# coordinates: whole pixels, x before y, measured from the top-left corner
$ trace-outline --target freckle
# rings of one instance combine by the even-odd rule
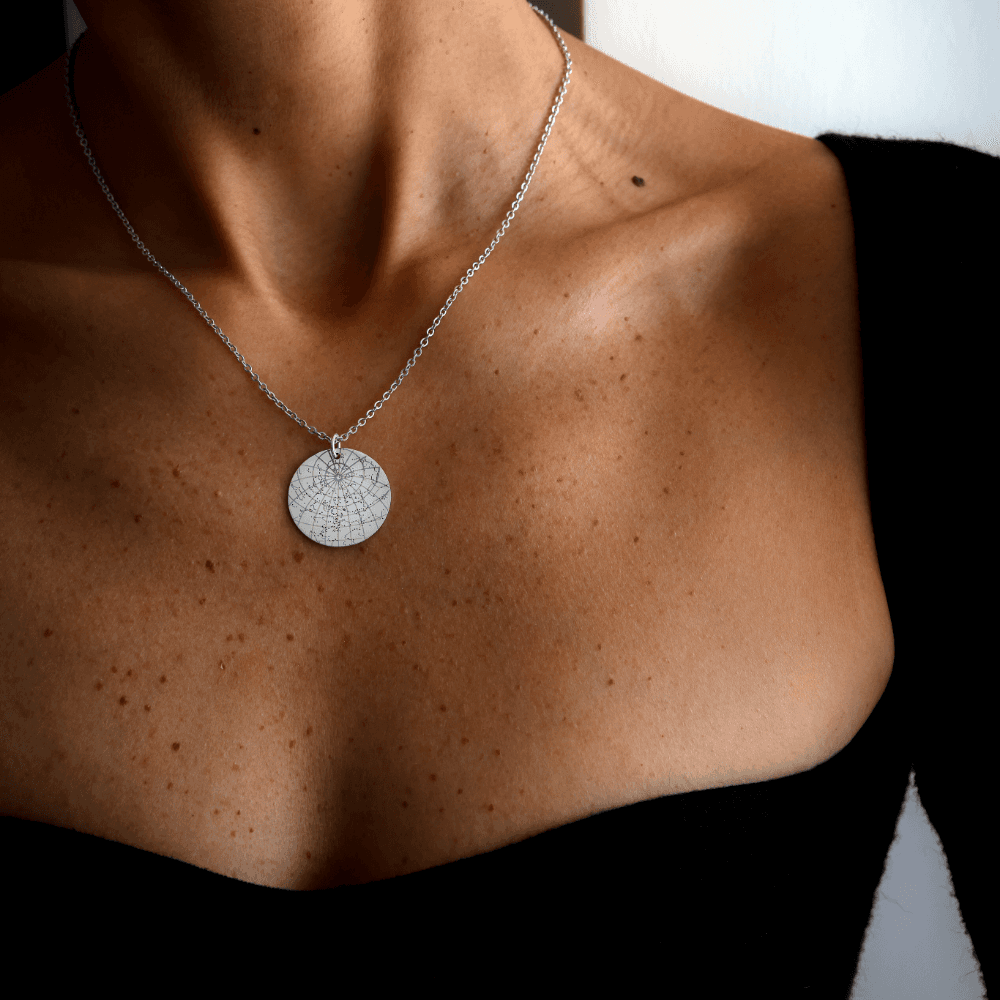
[[[452,606],[457,606],[457,599],[456,599],[452,601]]]
[[[210,572],[214,573],[214,566],[211,560],[206,560],[205,566]]]
[[[169,781],[166,787],[168,791],[169,790],[172,789],[173,785],[173,783]]]
[[[289,741],[289,748],[294,748],[296,743],[297,742],[293,739]]]
[[[286,634],[286,640],[291,641],[293,641],[294,638],[293,634],[289,633],[290,634]]]
[[[613,679],[609,679],[607,683],[608,683],[609,686],[614,684],[614,680]]]
[[[599,652],[602,648],[602,644],[598,644],[596,648]]]
[[[409,807],[408,806],[408,802],[407,801],[403,801],[402,803],[402,807],[405,808]]]
[[[496,369],[494,373],[495,375],[499,375],[499,369]]]
[[[249,833],[253,833],[254,832],[254,828],[249,828]]]
[[[639,540],[639,536],[635,536],[634,538],[634,542],[637,543]]]
[[[254,135],[259,135],[260,133],[260,129],[258,128],[253,128],[253,131],[252,129]]]
[[[293,558],[296,563],[300,563],[304,558],[304,553],[299,551],[293,554]]]
[[[150,707],[149,705],[145,705],[144,708],[145,711],[150,711]]]
[[[48,637],[52,635],[54,630],[50,629],[46,629],[43,633],[43,637]]]
[[[228,634],[226,638],[226,641],[232,641],[234,637],[232,634]]]
[[[445,705],[440,705],[440,711],[444,712],[447,710]]]
[[[179,478],[181,474],[179,469],[175,467],[172,471],[173,476],[177,478]]]
[[[635,186],[640,187],[644,186],[645,182],[643,178],[636,176],[632,176],[632,182]]]
[[[461,737],[461,744],[464,745],[468,743],[469,743],[469,738],[465,737]]]
[[[436,781],[436,774],[433,774],[429,775],[429,780],[432,781]]]
[[[317,587],[317,591],[321,593],[324,591],[324,586],[320,583]]]
[[[94,690],[98,691],[102,690],[104,684],[100,681],[96,681],[94,685]]]
[[[110,485],[115,488],[121,487],[120,486],[120,482],[117,480],[113,481],[112,481]]]
[[[121,696],[119,700],[119,704],[123,706],[127,704],[127,700],[125,696]]]
[[[134,519],[135,523],[139,523],[141,519],[142,515],[140,514],[136,514],[135,516],[134,514]]]
[[[495,755],[500,756],[501,754],[500,750],[499,749],[495,749],[494,751]]]
[[[305,855],[307,859],[311,859],[311,855],[312,856],[310,851],[306,851],[305,854]]]
[[[159,681],[161,684],[166,682],[167,679],[165,675],[161,675]]]
[[[569,298],[569,293],[567,292],[568,293],[564,293],[564,298]]]
[[[174,751],[178,751],[180,747],[180,742],[176,742],[172,744],[171,749]]]
[[[491,812],[494,811],[494,806],[493,804],[489,804],[486,810]]]

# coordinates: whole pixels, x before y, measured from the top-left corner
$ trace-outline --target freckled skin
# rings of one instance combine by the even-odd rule
[[[308,541],[290,521],[284,496],[294,468],[322,445],[273,407],[181,297],[141,260],[74,164],[73,139],[37,123],[33,169],[70,202],[32,208],[17,237],[31,246],[4,259],[61,262],[62,269],[16,265],[22,300],[0,303],[11,392],[0,414],[0,510],[6,526],[0,563],[0,804],[5,812],[72,826],[263,884],[305,889],[382,878],[475,854],[604,809],[659,795],[800,771],[839,749],[862,722],[887,681],[892,640],[871,537],[865,482],[849,211],[839,172],[814,142],[731,117],[644,79],[575,42],[574,88],[514,228],[462,295],[405,385],[352,443],[378,460],[392,482],[393,506],[385,526],[363,545],[335,551]],[[193,267],[191,285],[279,397],[314,424],[331,429],[370,407],[484,240],[466,227],[483,205],[461,220],[439,219],[436,238],[345,308],[290,310],[224,271]],[[602,121],[632,121],[616,103],[646,109],[616,143],[605,142]],[[58,67],[37,84],[39,107],[62,98]],[[150,223],[170,251],[184,243]]]

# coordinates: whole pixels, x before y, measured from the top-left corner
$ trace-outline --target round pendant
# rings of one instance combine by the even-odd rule
[[[288,505],[291,516],[297,527],[312,540],[323,545],[341,547],[357,544],[369,538],[382,526],[389,512],[391,497],[390,485],[383,469],[369,455],[342,446],[340,461],[335,461],[329,449],[319,452],[301,464],[293,476],[288,489]]]

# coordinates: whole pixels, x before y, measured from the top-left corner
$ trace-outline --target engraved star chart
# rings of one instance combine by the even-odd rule
[[[387,476],[377,462],[364,453],[342,447],[340,462],[335,461],[329,449],[314,455],[299,466],[289,485],[288,498],[289,511],[297,527],[312,540],[326,546],[341,547],[357,544],[371,537],[384,523],[390,509],[391,491]]]

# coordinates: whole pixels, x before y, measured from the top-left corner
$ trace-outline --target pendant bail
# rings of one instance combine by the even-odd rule
[[[335,434],[332,439],[330,451],[334,462],[339,463],[341,459],[340,441],[341,439],[339,435]]]

